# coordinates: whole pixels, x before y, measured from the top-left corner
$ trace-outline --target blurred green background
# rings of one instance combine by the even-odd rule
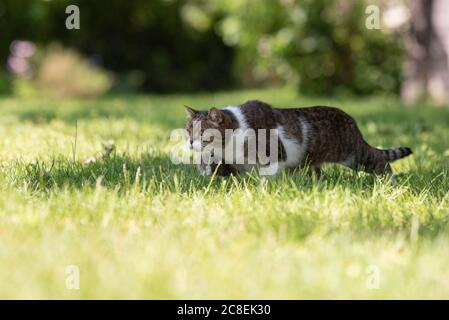
[[[0,5],[0,93],[25,96],[46,95],[77,97],[90,97],[109,92],[154,92],[163,93],[225,90],[246,87],[291,86],[306,94],[314,95],[399,93],[403,63],[405,58],[404,41],[406,34],[407,1],[295,0],[260,1],[250,0],[111,0],[107,2],[83,0],[1,0]],[[365,25],[367,17],[366,9],[371,3],[380,7],[382,25],[381,29],[368,29]],[[78,5],[80,13],[80,30],[68,30],[65,26],[67,5]]]
[[[433,102],[449,105],[449,0],[141,0],[0,0],[0,298],[81,298],[232,298],[236,299],[279,298],[448,298],[449,188],[449,109],[435,108]],[[384,148],[409,146],[415,154],[393,164],[397,184],[337,166],[325,166],[322,179],[309,178],[303,169],[268,179],[255,175],[222,179],[200,176],[195,165],[175,165],[171,160],[173,145],[169,132],[186,124],[183,104],[204,108],[241,103],[250,99],[260,99],[279,107],[317,105],[335,105],[354,117],[369,144]],[[80,30],[66,29],[66,6],[74,4],[80,8]],[[80,290],[67,286],[67,266],[80,267]],[[374,9],[379,10],[379,29],[366,27]],[[378,286],[370,285],[372,267],[380,273]],[[436,99],[417,104],[421,91]],[[416,104],[405,109],[399,98]],[[111,146],[116,150],[105,154],[105,146]]]

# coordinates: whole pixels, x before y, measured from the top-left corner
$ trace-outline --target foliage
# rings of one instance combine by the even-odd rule
[[[24,0],[5,0],[0,3],[0,27],[2,34],[0,41],[0,61],[6,61],[12,41],[19,39],[34,41],[39,47],[46,47],[49,43],[58,42],[64,46],[79,50],[91,60],[118,74],[125,84],[119,90],[138,88],[156,91],[170,91],[203,89],[208,90],[226,87],[231,83],[228,70],[232,61],[232,51],[224,45],[212,29],[200,32],[186,24],[180,14],[186,1],[146,0],[136,0],[130,1],[112,0],[107,3],[87,0],[32,1]],[[78,5],[81,13],[81,25],[79,30],[69,30],[65,28],[66,13],[65,8],[69,5]]]
[[[383,92],[398,92],[403,58],[402,40],[400,35],[382,30],[368,30],[365,26],[365,7],[374,1],[333,0],[284,0],[266,1],[244,0],[158,0],[108,1],[107,8],[103,2],[84,0],[33,1],[23,0],[4,0],[0,5],[0,27],[2,34],[0,41],[0,59],[7,59],[9,44],[16,39],[31,40],[44,47],[50,42],[57,41],[66,47],[75,48],[119,75],[116,90],[122,91],[142,88],[154,91],[211,90],[239,85],[253,86],[286,83],[300,88],[301,92],[316,94],[329,94],[341,92],[368,94]],[[81,11],[81,30],[65,30],[65,7],[69,4],[77,4]],[[376,0],[375,4],[384,5],[384,1]],[[109,14],[102,14],[105,9]]]
[[[236,72],[249,71],[248,81],[258,83],[277,80],[300,85],[301,92],[316,94],[329,94],[348,91],[360,94],[380,92],[397,92],[399,88],[403,54],[400,36],[383,31],[367,29],[365,25],[366,16],[365,9],[374,1],[333,0],[306,0],[258,1],[256,6],[252,0],[234,1],[218,0],[225,13],[219,29],[225,42],[237,48],[237,57]]]
[[[0,95],[9,94],[11,91],[11,80],[8,74],[0,68]]]
[[[307,98],[289,90],[258,90],[206,95],[107,97],[93,102],[5,99],[0,102],[0,156],[0,298],[342,298],[445,298],[449,290],[447,244],[449,237],[448,110],[424,107],[406,109],[390,98],[336,100]],[[336,165],[325,167],[322,180],[312,180],[304,172],[267,179],[256,176],[223,179],[198,176],[195,167],[170,163],[169,133],[173,128],[183,127],[185,119],[183,103],[201,108],[239,103],[256,97],[281,106],[321,104],[337,105],[355,117],[367,140],[374,145],[388,147],[411,146],[415,154],[394,164],[398,182],[394,184]],[[115,140],[116,154],[87,166],[81,162],[101,150],[101,142]],[[72,264],[80,269],[80,290],[67,290],[66,285],[66,268]],[[378,291],[366,286],[372,267],[379,269],[380,281]]]
[[[44,50],[36,55],[33,62],[35,71],[35,75],[33,79],[16,79],[16,94],[25,96],[67,97],[88,98],[97,96],[102,94],[109,90],[112,85],[112,80],[111,76],[101,68],[87,61],[74,50],[66,49],[53,45]]]

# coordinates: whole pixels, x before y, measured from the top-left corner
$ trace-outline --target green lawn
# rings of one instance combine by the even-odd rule
[[[404,108],[394,98],[346,99],[304,98],[287,89],[264,91],[244,91],[215,94],[156,96],[123,96],[103,98],[97,101],[64,101],[0,99],[0,298],[358,298],[449,298],[449,110],[429,107]],[[415,151],[413,156],[394,163],[393,168],[397,174],[397,185],[360,173],[355,173],[341,166],[327,166],[320,181],[312,180],[302,172],[265,179],[257,176],[221,178],[200,177],[193,166],[173,164],[170,160],[170,131],[184,126],[185,116],[182,105],[186,104],[200,108],[241,103],[254,97],[279,106],[302,106],[316,104],[330,104],[340,107],[356,118],[365,137],[373,145],[387,147],[409,146]],[[82,165],[83,160],[101,151],[103,142],[114,140],[117,149],[110,157],[90,165]],[[79,268],[80,290],[72,290],[71,286]],[[74,149],[76,121],[78,122],[76,145]]]

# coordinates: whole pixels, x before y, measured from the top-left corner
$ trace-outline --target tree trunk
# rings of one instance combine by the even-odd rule
[[[449,48],[449,1],[445,0],[415,0],[413,3],[411,21],[411,28],[406,45],[408,56],[404,75],[405,75],[401,93],[403,101],[408,104],[415,103],[423,99],[430,99],[432,102],[440,105],[449,103],[449,62],[448,58]]]

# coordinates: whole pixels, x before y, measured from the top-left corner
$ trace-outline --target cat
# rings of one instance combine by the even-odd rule
[[[337,163],[356,170],[362,170],[368,173],[393,177],[390,162],[412,155],[412,150],[407,147],[403,147],[391,149],[380,149],[370,146],[363,138],[354,119],[338,108],[323,106],[316,106],[303,108],[283,109],[275,108],[268,104],[257,100],[252,100],[238,106],[229,106],[222,109],[213,108],[205,111],[199,111],[186,106],[188,114],[188,120],[186,126],[186,136],[188,148],[204,153],[208,147],[213,146],[212,150],[198,166],[202,175],[216,174],[222,176],[245,173],[251,171],[254,165],[238,164],[228,160],[224,151],[229,143],[226,139],[235,131],[253,129],[257,131],[261,129],[274,130],[277,136],[277,147],[275,151],[277,160],[263,165],[264,168],[275,166],[274,174],[285,168],[291,170],[307,166],[310,172],[320,176],[322,165],[326,163]],[[243,145],[235,146],[234,150],[246,159],[248,155],[246,140]],[[206,132],[211,129],[220,134],[224,139],[205,139]],[[273,153],[269,147],[270,143],[274,145],[273,140],[268,139],[265,149]]]

